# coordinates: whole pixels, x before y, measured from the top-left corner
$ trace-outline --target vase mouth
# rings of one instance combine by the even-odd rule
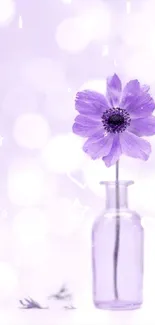
[[[135,181],[129,180],[131,181],[127,180],[119,180],[118,182],[119,185],[124,186],[129,186],[135,183],[133,182]],[[109,186],[107,185],[111,186],[114,186],[118,183],[116,181],[102,181],[101,180],[100,185],[104,185]]]

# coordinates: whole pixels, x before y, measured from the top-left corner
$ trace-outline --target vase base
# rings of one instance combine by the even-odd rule
[[[106,310],[114,310],[118,311],[125,310],[133,310],[141,308],[142,302],[138,302],[115,300],[112,301],[106,301],[102,302],[98,301],[94,302],[96,308]]]

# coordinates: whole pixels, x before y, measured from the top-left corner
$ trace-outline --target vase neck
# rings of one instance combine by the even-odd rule
[[[128,206],[128,186],[134,183],[131,181],[120,181],[119,183],[113,182],[103,182],[101,183],[105,185],[106,193],[106,209],[126,209]]]

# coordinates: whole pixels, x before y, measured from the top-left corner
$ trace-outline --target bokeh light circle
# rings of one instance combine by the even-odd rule
[[[84,50],[87,47],[91,40],[91,36],[88,30],[83,29],[83,21],[84,20],[79,17],[74,17],[76,18],[68,18],[64,20],[58,25],[56,33],[56,40],[59,47],[63,50],[65,50],[72,53],[77,53]]]
[[[16,8],[14,0],[0,0],[0,25],[5,26],[7,25],[11,22],[15,15]]]
[[[45,182],[44,174],[43,170],[39,167],[37,163],[30,159],[17,159],[16,161],[11,164],[8,171],[7,184],[8,195],[10,200],[12,203],[20,206],[24,205],[25,206],[33,205],[39,203],[40,203],[43,198]]]
[[[91,79],[93,80],[89,80],[84,83],[80,88],[79,90],[81,91],[84,90],[88,89],[93,90],[100,93],[105,94],[106,92],[106,80],[104,79],[96,79],[98,80],[94,79],[95,80]]]
[[[86,155],[85,154],[82,150],[83,139],[82,139],[71,133],[67,134],[63,134],[56,136],[52,138],[51,139],[42,151],[42,153],[41,157],[44,164],[48,170],[58,173],[67,173],[80,168],[84,163],[86,159]]]
[[[13,232],[15,236],[16,240],[19,244],[28,245],[34,244],[38,242],[42,242],[45,240],[49,230],[49,217],[47,214],[47,212],[41,209],[37,208],[25,208],[27,209],[23,209],[15,216],[13,224]]]
[[[17,144],[22,147],[26,147],[32,149],[38,149],[43,147],[46,143],[50,135],[50,129],[49,125],[47,121],[42,115],[29,113],[30,114],[24,114],[19,116],[16,120],[14,124],[13,133],[14,138]]]
[[[103,197],[105,192],[105,190],[104,186],[99,183],[102,181],[111,181],[115,180],[115,166],[113,166],[109,168],[107,168],[102,160],[89,160],[85,165],[83,169],[84,177],[85,182],[88,187],[92,192],[101,197]]]

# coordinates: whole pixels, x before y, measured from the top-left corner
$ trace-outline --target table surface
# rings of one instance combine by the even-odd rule
[[[22,310],[15,308],[7,308],[3,309],[0,309],[0,324],[5,325],[102,325],[144,325],[142,324],[155,325],[155,316],[152,309],[147,308],[143,308],[139,310],[132,311],[114,312],[104,311],[93,309],[87,311],[82,309],[76,310],[61,310],[60,308],[56,310],[49,309],[47,310],[39,310],[35,309],[31,310]]]

